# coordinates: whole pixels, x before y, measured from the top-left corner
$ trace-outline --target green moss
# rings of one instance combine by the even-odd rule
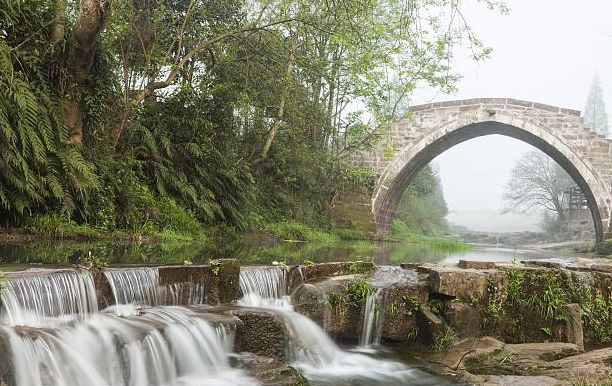
[[[295,368],[291,366],[288,366],[293,375],[295,379],[295,381],[294,386],[309,386],[309,383],[307,379],[300,371]]]

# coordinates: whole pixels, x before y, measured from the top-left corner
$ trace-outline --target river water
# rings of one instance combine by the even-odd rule
[[[398,242],[343,241],[330,243],[283,243],[265,246],[231,243],[223,245],[212,245],[204,243],[168,244],[86,243],[65,242],[45,243],[37,242],[24,245],[0,244],[0,255],[3,270],[13,270],[42,265],[64,267],[79,263],[79,259],[90,253],[107,258],[111,265],[150,265],[163,264],[206,263],[209,259],[224,258],[237,258],[244,264],[269,264],[274,261],[284,261],[288,264],[300,264],[307,260],[314,262],[349,261],[371,261],[379,265],[398,265],[402,263],[452,263],[461,259],[511,262],[532,259],[569,257],[569,253],[532,249],[526,249],[489,245],[472,244],[469,250],[459,251],[449,251],[426,245]]]

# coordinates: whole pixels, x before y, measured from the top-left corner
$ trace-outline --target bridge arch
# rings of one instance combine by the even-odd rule
[[[594,221],[597,240],[600,241],[609,236],[612,181],[612,142],[591,132],[582,123],[579,112],[531,102],[497,98],[447,102],[411,107],[411,116],[394,124],[389,136],[368,153],[362,153],[356,161],[372,167],[378,172],[379,178],[372,196],[372,212],[379,235],[388,233],[402,194],[419,171],[439,154],[462,142],[478,137],[497,134],[515,138],[530,144],[548,155],[567,171],[584,193]],[[395,157],[385,157],[391,143],[395,151]]]

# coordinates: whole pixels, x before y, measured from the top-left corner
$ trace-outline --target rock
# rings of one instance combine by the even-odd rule
[[[421,263],[400,263],[400,267],[403,269],[410,270],[417,270]]]
[[[492,375],[487,376],[479,376],[472,380],[473,383],[478,386],[561,386],[562,384],[558,380],[544,376],[524,376]]]
[[[492,337],[483,337],[474,339],[467,339],[452,347],[445,351],[438,353],[429,353],[422,356],[423,361],[439,363],[451,369],[465,369],[467,363],[479,363],[485,358],[492,356],[501,351],[505,347],[504,343]]]
[[[570,384],[578,379],[587,379],[594,384],[608,381],[612,375],[612,368],[610,365],[610,358],[612,355],[612,348],[605,348],[567,357],[548,363],[545,369],[543,369],[542,374],[556,379],[566,381]]]
[[[239,318],[243,322],[243,327],[238,330],[235,344],[237,352],[248,352],[276,359],[280,361],[284,361],[287,355],[286,351],[289,341],[289,337],[286,325],[283,319],[278,314],[271,310],[265,310],[257,308],[241,308],[230,310],[231,314]]]
[[[567,320],[564,321],[561,330],[561,337],[563,341],[576,344],[581,349],[579,350],[584,351],[584,341],[581,314],[581,309],[579,304],[569,304],[561,306],[560,313],[567,315]]]
[[[443,334],[444,325],[442,320],[435,315],[431,311],[429,307],[425,305],[421,305],[417,313],[417,321],[419,329],[419,338],[423,344],[430,345],[434,343],[441,334]]]
[[[291,295],[291,299],[294,306],[295,311],[301,313],[319,324],[320,326],[324,326],[327,318],[329,308],[330,308],[327,296],[323,289],[314,285],[305,283],[299,286],[295,289]]]
[[[452,328],[456,331],[459,336],[464,338],[476,336],[479,334],[481,322],[481,317],[479,311],[474,307],[468,304],[459,302],[450,302],[445,306],[444,317]]]
[[[308,382],[304,376],[296,369],[283,363],[270,358],[248,353],[244,353],[235,356],[234,361],[237,368],[243,369],[251,376],[259,381],[262,386],[308,386]]]
[[[15,385],[14,373],[12,363],[12,359],[10,343],[10,339],[8,335],[5,330],[0,330],[0,385],[5,386],[10,386]]]
[[[235,259],[220,259],[219,262],[218,273],[216,274],[212,272],[211,282],[208,289],[208,303],[210,304],[229,303],[234,302],[238,299],[239,293],[239,285],[240,263]]]
[[[492,270],[460,269],[461,268],[429,264],[425,264],[419,268],[425,270],[429,273],[429,281],[432,292],[466,300],[474,298],[482,299],[486,298],[489,281],[492,281],[498,288],[505,288],[504,282],[506,278],[503,272]]]
[[[396,283],[390,286],[386,291],[385,309],[382,327],[382,339],[400,342],[414,339],[412,335],[417,326],[416,314],[421,304],[426,304],[429,298],[429,288],[427,283],[422,282],[418,283]]]
[[[371,262],[333,262],[329,263],[320,263],[309,266],[301,266],[298,273],[301,277],[303,282],[310,282],[327,278],[346,275],[357,274],[368,274],[376,270],[376,266]],[[290,276],[297,273],[290,272]],[[298,271],[298,269],[293,269],[293,271]]]
[[[596,251],[601,255],[606,255],[604,256],[612,255],[612,240],[606,240],[596,245]]]
[[[503,349],[487,356],[471,357],[466,362],[466,367],[469,372],[476,374],[515,375],[544,375],[551,376],[543,372],[544,369],[554,367],[553,361],[563,358],[570,357],[581,352],[580,348],[573,343],[543,343],[509,344],[505,345]]]
[[[459,260],[458,267],[464,269],[476,269],[483,270],[494,269],[497,265],[493,262],[474,261],[464,260]]]

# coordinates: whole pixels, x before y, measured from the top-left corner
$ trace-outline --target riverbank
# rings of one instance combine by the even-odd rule
[[[390,238],[378,239],[375,235],[344,228],[318,229],[294,222],[271,223],[258,229],[240,232],[228,227],[207,228],[196,234],[178,234],[171,232],[163,232],[144,235],[127,233],[122,231],[111,232],[73,224],[56,224],[52,226],[9,229],[0,229],[0,249],[4,263],[27,264],[75,264],[91,253],[95,256],[104,256],[110,265],[133,264],[166,264],[203,263],[216,258],[237,258],[246,263],[269,263],[273,261],[285,261],[299,264],[305,261],[328,260],[362,260],[389,253],[391,261],[402,262],[405,256],[413,254],[426,255],[470,250],[468,245],[441,237],[431,237],[408,231],[394,233]]]

